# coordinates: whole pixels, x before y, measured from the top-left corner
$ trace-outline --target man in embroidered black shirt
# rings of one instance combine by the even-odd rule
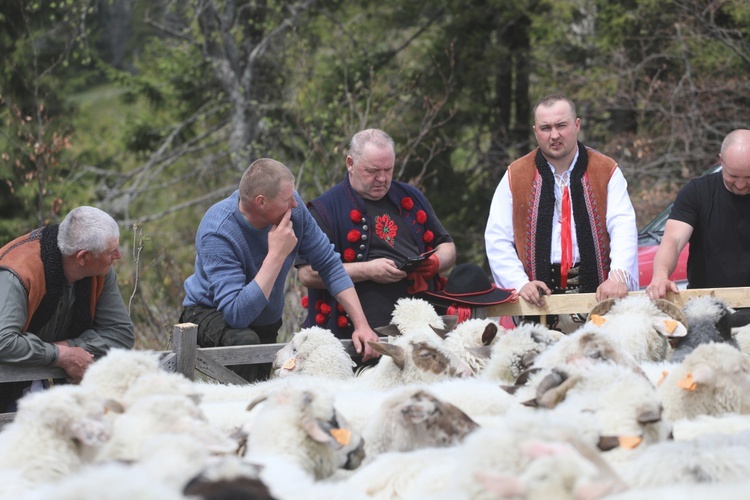
[[[450,235],[444,229],[424,195],[415,187],[393,180],[395,161],[395,147],[393,139],[382,130],[368,129],[359,132],[352,138],[346,161],[347,174],[344,180],[307,205],[311,213],[341,256],[345,268],[354,283],[368,321],[372,328],[389,324],[396,301],[400,298],[438,286],[439,272],[451,267],[455,260],[455,246]],[[326,292],[321,281],[310,265],[299,265],[299,276],[302,283],[308,287],[308,317],[304,326],[318,325],[328,328],[341,338],[347,338],[351,330],[351,322]],[[409,274],[398,268],[399,263],[410,257],[433,249],[434,253]]]

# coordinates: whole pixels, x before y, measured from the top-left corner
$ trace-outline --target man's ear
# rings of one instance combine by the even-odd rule
[[[75,255],[76,263],[81,266],[85,265],[91,253],[87,250],[79,250]]]
[[[258,207],[262,207],[265,205],[266,199],[264,195],[260,194],[259,194],[254,198],[254,202]]]
[[[347,155],[346,162],[346,166],[348,171],[349,171],[350,173],[353,168],[353,158],[351,155]]]

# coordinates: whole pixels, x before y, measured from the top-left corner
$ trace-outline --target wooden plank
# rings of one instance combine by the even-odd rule
[[[272,362],[277,351],[284,347],[287,344],[281,343],[276,344],[264,344],[244,346],[233,346],[206,348],[198,348],[197,350],[204,359],[209,359],[225,366],[229,365],[248,364],[267,363]]]
[[[66,373],[63,369],[56,367],[23,366],[8,364],[0,364],[0,382],[15,382],[24,381],[43,380],[51,378],[61,378],[63,379],[67,377]]]
[[[197,325],[190,323],[176,324],[173,329],[173,350],[176,355],[174,366],[174,371],[182,374],[191,380],[194,380],[194,374],[197,344]]]
[[[517,302],[512,304],[508,303],[488,306],[488,316],[492,317],[503,316],[519,316],[573,313],[588,313],[597,302],[594,293],[578,293],[576,294],[559,294],[545,297],[545,307],[540,308],[526,302],[519,298]],[[680,307],[684,307],[685,303],[691,298],[706,295],[713,295],[723,300],[731,307],[750,307],[750,287],[738,287],[732,288],[690,289],[683,290],[678,294],[669,292],[666,298]],[[644,295],[643,291],[629,292],[629,296]]]
[[[197,370],[222,383],[241,385],[249,384],[249,382],[234,372],[230,370],[223,365],[210,358],[205,351],[199,351],[197,354],[195,367]],[[239,346],[247,349],[248,346]],[[249,346],[253,348],[258,346]]]

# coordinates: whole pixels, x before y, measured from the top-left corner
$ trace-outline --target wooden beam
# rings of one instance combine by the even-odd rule
[[[62,368],[54,367],[23,366],[8,364],[2,364],[0,367],[0,382],[14,382],[40,380],[60,378],[64,379],[68,376]]]
[[[540,308],[526,302],[519,298],[517,302],[494,305],[488,307],[487,315],[491,317],[504,316],[520,316],[577,313],[588,313],[597,302],[594,293],[574,293],[572,294],[558,294],[545,297],[545,306]],[[731,307],[750,307],[750,287],[738,287],[734,288],[686,289],[677,294],[669,292],[665,298],[682,308],[690,298],[706,295],[712,295],[723,300]],[[643,291],[629,292],[629,296],[645,295]]]

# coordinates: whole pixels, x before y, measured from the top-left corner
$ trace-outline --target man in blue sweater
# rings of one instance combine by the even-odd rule
[[[238,191],[212,206],[205,214],[197,230],[195,272],[185,280],[184,287],[186,292],[180,321],[198,324],[198,345],[205,347],[275,343],[282,320],[285,280],[297,256],[310,262],[318,269],[326,287],[347,312],[354,326],[351,337],[356,350],[367,360],[376,355],[366,340],[378,341],[378,337],[368,324],[355,289],[331,243],[315,222],[294,188],[294,176],[286,166],[272,159],[259,159],[251,164],[242,176]],[[267,377],[267,366],[249,365],[233,368],[236,372],[250,381]]]

